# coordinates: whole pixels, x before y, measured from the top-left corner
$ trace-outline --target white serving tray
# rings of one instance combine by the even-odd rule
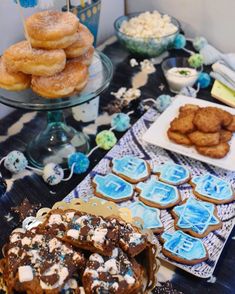
[[[175,143],[170,140],[167,135],[167,131],[170,125],[170,123],[178,114],[180,107],[186,104],[193,104],[198,105],[201,107],[211,106],[218,107],[227,111],[234,115],[235,115],[235,109],[225,106],[199,99],[180,95],[178,95],[175,99],[173,103],[160,116],[151,126],[143,136],[143,140],[146,142],[154,145],[195,159],[212,165],[218,167],[231,171],[235,171],[235,136],[234,134],[230,142],[230,151],[224,158],[220,159],[215,159],[204,156],[198,153],[194,147],[188,147],[181,145]]]

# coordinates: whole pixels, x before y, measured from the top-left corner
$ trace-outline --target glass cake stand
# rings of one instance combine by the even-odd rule
[[[95,51],[92,63],[89,69],[89,80],[85,89],[79,94],[67,98],[49,99],[42,98],[36,94],[30,89],[19,92],[13,92],[2,89],[0,89],[0,102],[11,107],[37,111],[43,111],[47,112],[47,127],[37,135],[32,141],[28,142],[28,146],[26,151],[29,162],[34,166],[41,168],[50,162],[62,164],[66,164],[68,156],[72,153],[78,151],[85,153],[89,152],[89,138],[83,133],[78,131],[72,127],[67,125],[64,118],[63,109],[68,108],[82,104],[91,100],[98,96],[101,92],[107,88],[112,78],[113,72],[113,67],[109,58],[101,52]]]

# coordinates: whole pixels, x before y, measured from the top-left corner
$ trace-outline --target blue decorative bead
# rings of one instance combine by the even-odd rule
[[[172,99],[170,95],[163,95],[165,94],[161,95],[157,98],[155,105],[156,103],[156,107],[159,112],[163,112],[172,102]]]
[[[200,74],[198,78],[197,83],[199,83],[201,89],[202,88],[206,88],[210,85],[211,81],[211,79],[210,75],[204,72],[200,73]]]
[[[11,151],[6,157],[4,161],[4,164],[5,168],[13,173],[18,173],[22,171],[27,167],[28,163],[28,162],[23,153],[19,151]]]
[[[53,163],[49,163],[44,167],[43,171],[43,175],[42,176],[45,182],[50,185],[52,186],[56,185],[60,183],[64,177],[64,172],[60,165]]]
[[[197,94],[197,90],[192,87],[188,86],[189,87],[185,87],[182,89],[181,90],[179,94],[187,96],[196,98]]]
[[[113,116],[111,123],[112,128],[119,132],[123,132],[127,130],[130,126],[130,119],[129,115],[128,115],[124,113],[118,113]]]
[[[74,169],[74,173],[76,174],[80,174],[86,172],[89,167],[90,163],[90,161],[88,157],[84,154],[80,152],[76,152],[76,153],[71,154],[68,159],[68,165],[71,170],[73,164],[75,164]]]
[[[37,6],[38,2],[38,0],[19,0],[21,6],[25,8],[33,7]],[[16,4],[18,2],[15,0]]]
[[[194,47],[197,52],[198,50],[198,52],[208,44],[207,40],[203,37],[196,37],[193,41],[193,47]]]
[[[178,34],[175,39],[173,45],[175,49],[181,49],[185,47],[186,45],[186,39],[184,35],[180,34]]]

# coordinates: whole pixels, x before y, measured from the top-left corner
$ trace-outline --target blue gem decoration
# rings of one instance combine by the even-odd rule
[[[175,231],[173,234],[165,232],[161,235],[162,238],[165,242],[163,246],[164,248],[172,254],[180,258],[181,259],[192,261],[195,259],[202,259],[206,258],[207,255],[206,250],[201,240],[197,238],[193,237],[190,236],[181,231]]]
[[[156,110],[157,109],[161,114],[168,106],[172,103],[172,99],[170,95],[167,95],[163,94],[159,96],[158,97],[155,103]]]
[[[136,183],[142,179],[148,177],[149,173],[148,167],[146,162],[144,160],[134,156],[128,155],[118,159],[113,159],[112,163],[113,165],[112,169],[114,173],[119,174],[122,176],[132,179],[134,183]]]
[[[184,35],[180,34],[178,34],[175,39],[173,45],[175,49],[181,49],[185,47],[186,45],[186,39]]]
[[[70,169],[72,168],[73,164],[75,164],[74,169],[74,173],[76,174],[80,174],[86,172],[89,167],[90,163],[90,161],[88,157],[84,154],[80,152],[76,152],[76,153],[71,154],[68,159],[68,165]]]
[[[163,227],[162,223],[160,219],[160,211],[159,209],[150,207],[140,202],[135,202],[129,206],[130,211],[131,209],[132,217],[140,217],[144,222],[144,229],[152,229],[154,230],[159,229]]]
[[[203,234],[208,228],[208,226],[220,224],[218,223],[220,222],[218,218],[214,216],[215,204],[199,201],[193,198],[189,198],[185,204],[178,206],[173,209],[174,212],[179,218],[177,222],[177,226],[182,229],[189,229],[193,231],[198,234]]]
[[[104,176],[98,175],[97,175],[93,178],[93,182],[96,186],[96,192],[97,192],[106,198],[112,200],[119,202],[123,201],[127,198],[130,198],[133,194],[134,190],[132,185],[119,177],[111,173]]]
[[[137,189],[141,191],[140,193],[141,201],[146,201],[150,202],[154,205],[158,205],[162,208],[175,205],[175,203],[179,200],[179,196],[178,191],[175,187],[164,183],[157,180],[153,178],[151,178],[148,182],[144,183],[142,183],[142,182],[137,185]]]
[[[200,86],[200,88],[207,88],[211,83],[211,79],[210,75],[204,72],[202,72],[201,74],[200,72],[198,79],[196,83],[198,83]]]
[[[119,132],[123,132],[127,130],[130,126],[130,119],[129,115],[128,115],[124,113],[116,113],[118,114],[114,114],[113,119],[112,117],[111,125],[115,130]]]
[[[188,181],[190,176],[189,172],[184,166],[172,163],[168,163],[158,166],[154,166],[153,171],[155,173],[160,173],[159,180],[166,182],[173,185],[178,185]]]

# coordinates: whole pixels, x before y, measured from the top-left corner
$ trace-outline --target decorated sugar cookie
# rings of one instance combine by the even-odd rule
[[[181,231],[176,231],[173,233],[164,232],[161,236],[161,240],[164,244],[163,245],[162,252],[164,255],[177,262],[190,265],[196,264],[208,259],[208,254],[206,249],[203,243],[200,239],[188,235]]]
[[[143,183],[139,183],[136,188],[136,190],[140,193],[139,195],[139,199],[144,203],[149,206],[150,206],[163,209],[172,207],[176,205],[181,199],[180,195],[176,187],[173,186],[159,181],[153,178],[152,178],[147,182]]]
[[[214,230],[220,229],[222,224],[220,220],[217,215],[217,210],[214,204],[202,201],[197,200],[191,197],[184,201],[182,205],[174,207],[172,213],[175,218],[175,228],[186,232],[195,237],[202,238],[208,235],[208,233]]]
[[[156,165],[153,169],[153,172],[158,174],[159,176],[159,180],[172,185],[179,185],[188,182],[190,178],[190,174],[188,170],[183,166],[178,164],[172,163],[165,163],[165,164],[157,166]]]
[[[111,173],[104,176],[98,175],[95,176],[92,181],[94,185],[95,189],[95,194],[97,197],[104,198],[104,199],[116,202],[121,202],[132,198],[134,192],[133,187],[131,184],[119,177]]]
[[[231,184],[230,184],[222,179],[210,174],[205,174],[205,175],[193,177],[191,181],[191,183],[194,188],[194,194],[199,198],[203,200],[211,202],[217,204],[222,204],[232,202],[235,198],[235,194],[232,188]]]
[[[147,162],[144,160],[134,156],[128,155],[125,156],[119,159],[113,159],[112,162],[112,172],[116,174],[129,182],[133,183],[134,184],[145,180],[149,177],[150,173],[150,168]]]
[[[129,210],[130,209],[132,213],[132,217],[140,217],[144,222],[144,229],[152,229],[155,233],[159,233],[162,232],[163,228],[163,225],[160,219],[160,213],[159,209],[147,206],[141,202],[135,202],[129,206]]]

